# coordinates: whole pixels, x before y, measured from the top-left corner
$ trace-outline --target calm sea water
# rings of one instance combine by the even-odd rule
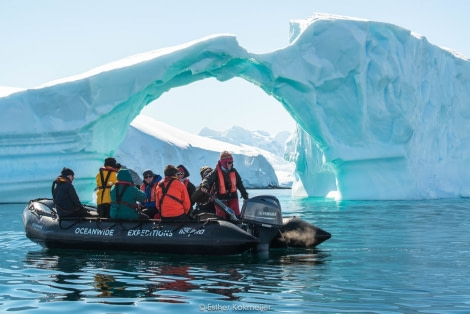
[[[331,233],[333,237],[314,249],[271,250],[268,255],[254,256],[249,254],[225,257],[178,256],[153,253],[106,252],[66,250],[46,251],[26,238],[21,218],[25,204],[0,205],[0,243],[3,253],[0,262],[0,311],[46,313],[60,312],[115,313],[153,313],[166,310],[184,311],[188,313],[225,312],[258,313],[262,312],[365,313],[470,313],[470,199],[425,201],[337,202],[331,200],[290,198],[290,190],[252,190],[249,195],[274,194],[280,198],[284,215],[296,215]]]

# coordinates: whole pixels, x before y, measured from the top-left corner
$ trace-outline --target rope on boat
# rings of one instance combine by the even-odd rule
[[[138,229],[136,228],[140,227],[140,230],[142,230],[143,222],[139,222],[138,224],[133,227],[128,229],[124,227],[123,222],[125,221],[119,221],[118,223],[121,227],[122,229],[126,231]]]
[[[191,228],[191,229],[188,233],[187,231],[183,229],[188,236],[192,235],[193,234],[202,229],[206,228],[206,225],[212,222],[215,222],[219,220],[213,219],[208,219],[198,228],[197,229]],[[173,233],[180,229],[184,228],[187,222],[184,222],[178,226],[171,231]],[[200,221],[197,221],[197,223],[200,223]]]
[[[177,231],[179,229],[185,225],[183,224],[180,225],[171,231],[173,233]]]
[[[67,227],[63,227],[62,224],[63,221],[67,220],[69,221],[73,219],[64,219],[63,217],[62,219],[58,219],[59,223],[59,225],[60,229],[65,230],[67,230],[71,228],[83,220],[81,219],[75,219],[73,220],[77,220],[74,223]]]
[[[103,227],[101,226],[101,222],[105,222],[102,219],[98,218],[96,222],[96,226],[101,230],[108,230],[113,228],[118,224],[116,223],[115,223],[111,225],[108,227]]]
[[[196,229],[192,229],[191,231],[186,233],[189,236],[193,234],[202,229],[205,229],[206,227],[209,223],[213,223],[219,221],[218,219],[207,219],[200,227]],[[199,220],[198,223],[200,222]],[[176,228],[175,230],[177,230]]]
[[[30,210],[32,214],[34,214],[39,217],[42,216],[50,217],[52,218],[56,218],[58,217],[57,213],[54,208],[43,202],[40,202],[44,199],[34,199],[36,200],[31,200],[28,205],[28,209]],[[50,213],[42,210],[40,210],[34,206],[34,202],[37,202],[48,207],[49,208],[51,212]]]
[[[154,226],[151,228],[154,230],[158,229],[159,230],[164,227],[164,222],[161,220],[138,220],[134,226],[130,227],[126,227],[125,224],[131,222],[128,220],[124,220],[95,217],[68,217],[60,218],[55,209],[45,202],[42,201],[45,200],[43,198],[32,200],[29,203],[28,208],[31,212],[39,217],[42,216],[46,216],[51,218],[58,219],[60,229],[65,230],[71,229],[78,224],[84,222],[95,222],[96,227],[101,230],[107,230],[112,229],[119,225],[122,230],[126,231],[138,229],[143,230],[144,223],[151,222]],[[208,219],[203,222],[201,226],[196,229],[191,228],[191,232],[184,232],[190,235],[206,227],[210,223],[218,222],[218,219]],[[39,209],[34,206],[35,201],[36,202],[46,206],[50,209],[50,213]],[[187,225],[185,221],[171,231],[173,233]],[[107,221],[114,223],[106,227],[101,224]],[[74,222],[69,225],[65,226],[62,224],[67,221],[68,222]],[[198,218],[197,223],[202,223]]]

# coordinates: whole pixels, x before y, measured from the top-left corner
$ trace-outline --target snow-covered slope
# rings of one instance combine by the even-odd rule
[[[200,180],[199,171],[200,167],[207,165],[213,167],[215,166],[222,150],[229,150],[234,155],[234,167],[239,171],[246,186],[250,188],[262,188],[276,186],[291,186],[293,179],[294,164],[283,160],[283,157],[257,147],[256,141],[252,141],[254,147],[239,142],[235,139],[241,138],[248,139],[250,132],[240,128],[235,128],[241,137],[233,130],[232,134],[231,143],[188,133],[160,122],[148,116],[140,115],[132,122],[124,140],[115,154],[116,159],[122,164],[134,170],[141,175],[144,170],[148,168],[162,175],[164,167],[168,164],[178,165],[183,163],[191,173],[191,180],[197,184]]]

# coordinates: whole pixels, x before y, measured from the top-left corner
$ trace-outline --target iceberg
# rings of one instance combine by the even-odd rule
[[[336,190],[338,198],[351,200],[420,199],[470,197],[470,174],[468,168],[470,153],[469,60],[456,53],[429,43],[424,37],[393,24],[322,14],[317,14],[309,19],[290,21],[290,44],[272,52],[261,54],[251,53],[239,45],[234,35],[214,35],[182,45],[140,54],[108,64],[79,75],[51,82],[33,89],[4,92],[0,100],[1,115],[0,120],[0,201],[5,202],[23,201],[25,190],[32,198],[50,195],[50,183],[64,165],[81,174],[74,183],[82,198],[94,189],[94,174],[106,157],[115,154],[125,137],[129,125],[145,106],[172,89],[208,78],[225,81],[238,76],[257,86],[280,102],[297,123],[297,137],[290,139],[285,158],[296,163],[293,195],[325,196],[328,191]]]
[[[266,150],[242,144],[238,142],[229,143],[188,133],[144,115],[139,115],[133,121],[122,143],[114,155],[117,161],[136,172],[140,177],[145,169],[150,169],[163,177],[163,169],[168,164],[178,165],[183,163],[190,173],[190,179],[196,186],[201,182],[200,167],[205,166],[215,167],[220,155],[221,150],[227,150],[232,153],[234,160],[234,166],[240,174],[246,188],[259,188],[287,186],[292,182],[279,181],[277,173],[281,174],[284,169],[290,169],[291,174],[294,170],[294,165],[285,161],[281,157]],[[246,130],[238,129],[239,133],[246,135]]]

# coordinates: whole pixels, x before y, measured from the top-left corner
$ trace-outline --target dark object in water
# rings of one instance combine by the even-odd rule
[[[280,229],[280,234],[271,241],[270,246],[272,248],[299,247],[307,248],[310,247],[314,247],[331,238],[331,234],[305,221],[295,217],[283,218],[283,225]]]
[[[225,220],[212,214],[202,214],[192,221],[131,220],[125,220],[101,218],[96,215],[84,218],[59,218],[56,213],[52,199],[41,199],[31,200],[24,210],[23,215],[23,221],[27,237],[42,246],[49,249],[59,248],[80,249],[146,251],[163,253],[184,254],[202,254],[219,255],[238,254],[248,251],[256,252],[268,250],[272,242],[277,243],[276,238],[291,239],[290,234],[296,227],[300,230],[311,230],[312,226],[316,230],[322,230],[295,218],[296,224],[292,224],[292,218],[284,225],[279,201],[273,196],[256,196],[244,202],[239,221],[234,223]],[[311,247],[319,244],[331,236],[328,232],[321,231],[326,234],[315,233],[313,241],[305,242],[305,247]],[[291,245],[300,246],[299,241],[284,241],[284,247]],[[89,206],[84,206],[90,211],[96,214],[96,208]],[[305,229],[306,225],[310,227]]]

